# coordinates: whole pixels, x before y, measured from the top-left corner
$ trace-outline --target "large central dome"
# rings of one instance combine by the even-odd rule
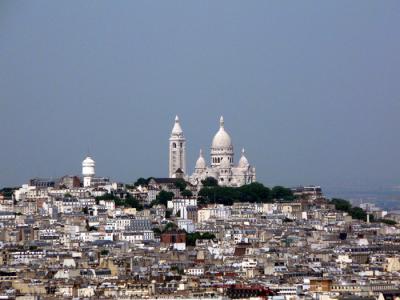
[[[224,121],[222,116],[221,115],[220,122],[220,128],[219,130],[214,137],[212,142],[212,146],[210,146],[214,149],[229,149],[233,148],[231,139],[228,133],[225,131],[224,126]]]

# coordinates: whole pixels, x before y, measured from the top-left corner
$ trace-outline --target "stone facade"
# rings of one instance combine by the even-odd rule
[[[180,126],[178,117],[176,117],[170,140],[170,160],[169,165],[170,177],[175,177],[178,170],[183,171],[186,179],[194,185],[201,185],[201,181],[208,177],[212,177],[216,179],[221,186],[240,186],[254,182],[256,179],[256,174],[255,167],[251,166],[246,158],[244,148],[242,151],[241,157],[236,166],[234,163],[234,150],[230,135],[225,131],[223,117],[221,117],[219,130],[214,137],[212,142],[210,156],[211,157],[210,166],[208,166],[201,150],[200,155],[196,163],[194,172],[190,177],[186,173],[185,151],[186,143],[181,126]]]

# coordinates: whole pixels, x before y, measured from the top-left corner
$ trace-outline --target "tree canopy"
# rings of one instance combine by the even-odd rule
[[[218,182],[215,178],[211,177],[208,177],[201,181],[201,182],[204,187],[214,187],[218,186]]]
[[[6,198],[11,198],[15,190],[19,188],[11,187],[5,187],[0,190],[0,194],[1,194]]]
[[[193,194],[190,190],[184,189],[186,190],[181,191],[181,196],[186,197],[192,197],[193,195]]]
[[[214,234],[212,233],[207,232],[203,233],[198,232],[195,232],[191,233],[187,233],[186,236],[186,245],[189,246],[195,246],[196,244],[196,240],[201,239],[214,239],[216,238]]]
[[[142,177],[138,178],[134,184],[134,186],[147,186],[149,182],[153,177],[150,177],[146,179]]]
[[[274,201],[274,199],[289,201],[295,199],[291,190],[280,186],[272,188],[272,190],[260,183],[256,182],[250,184],[239,187],[206,186],[203,187],[199,192],[199,202],[204,204],[213,203],[228,205],[231,205],[236,202],[270,203]]]
[[[180,178],[176,180],[175,185],[181,192],[185,190],[187,185],[186,181],[184,179]]]
[[[358,207],[353,207],[349,201],[343,199],[337,198],[332,198],[330,202],[331,203],[335,205],[335,209],[341,211],[347,212],[353,219],[363,220],[366,221],[367,219],[367,213],[362,208]],[[370,221],[373,221],[373,215],[370,215]]]
[[[138,199],[137,199],[130,194],[126,194],[125,198],[121,198],[116,196],[116,195],[109,193],[107,193],[102,196],[100,196],[96,197],[96,203],[99,203],[100,200],[113,200],[116,206],[120,206],[136,208],[138,210],[142,210],[143,208]]]
[[[157,199],[152,202],[152,206],[160,204],[167,206],[168,201],[172,200],[174,196],[174,193],[165,191],[161,190],[163,191],[160,191],[156,198]]]

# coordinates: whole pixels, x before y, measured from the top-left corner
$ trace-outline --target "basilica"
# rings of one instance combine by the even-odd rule
[[[234,160],[234,151],[231,137],[225,129],[223,116],[221,116],[219,129],[212,140],[210,158],[210,164],[208,166],[201,149],[195,167],[193,174],[188,176],[186,166],[186,141],[178,117],[176,117],[169,141],[169,178],[182,177],[194,185],[201,185],[201,181],[208,177],[212,177],[218,180],[219,185],[224,186],[237,187],[256,181],[256,174],[255,167],[251,166],[246,158],[244,149],[242,150],[241,157],[236,166]]]

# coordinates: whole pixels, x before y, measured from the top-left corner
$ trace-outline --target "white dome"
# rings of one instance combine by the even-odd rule
[[[88,156],[83,160],[82,165],[84,167],[94,167],[95,165],[95,161],[89,156]]]
[[[242,155],[238,163],[238,167],[243,168],[247,168],[249,165],[249,163],[246,157],[245,156],[245,151],[246,150],[242,149]]]
[[[95,174],[95,161],[89,156],[88,156],[83,160],[82,165],[82,174],[84,178],[87,177],[93,177]],[[88,182],[84,180],[84,186],[90,186],[90,181],[88,184]]]
[[[200,150],[200,154],[198,160],[196,162],[195,169],[206,169],[207,165],[206,166],[206,162],[202,154],[202,150]]]
[[[212,143],[212,148],[216,149],[219,148],[227,149],[228,147],[229,149],[233,148],[230,136],[229,135],[225,130],[224,127],[224,121],[222,116],[221,115],[220,124],[220,128],[219,130],[214,137]]]
[[[227,157],[225,157],[221,160],[220,167],[222,169],[228,169],[232,166],[231,165]]]

